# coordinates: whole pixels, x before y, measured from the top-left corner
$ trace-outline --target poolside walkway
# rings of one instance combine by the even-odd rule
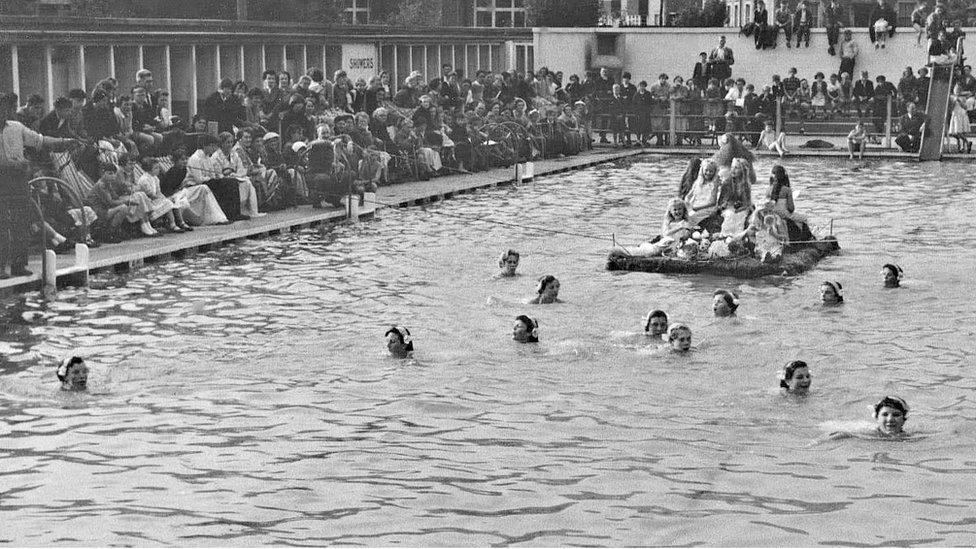
[[[283,211],[270,213],[263,217],[221,226],[196,227],[192,233],[168,234],[153,238],[140,238],[116,244],[106,244],[90,250],[87,263],[79,262],[74,253],[57,255],[57,286],[84,285],[89,273],[111,269],[120,273],[147,263],[155,263],[194,254],[248,238],[257,238],[347,220],[347,211],[342,208],[316,210],[307,205]],[[456,194],[513,183],[516,177],[515,167],[495,169],[474,174],[460,174],[440,177],[427,181],[408,182],[379,188],[375,200],[377,209],[389,206],[402,207],[427,203],[449,198]],[[572,157],[538,161],[534,163],[536,177],[574,170],[622,158],[644,154],[640,149],[616,150],[602,148]],[[28,268],[34,273],[30,276],[0,280],[0,296],[40,289],[43,283],[42,260],[40,252],[31,256]],[[373,207],[367,203],[359,217],[368,219],[373,213]]]

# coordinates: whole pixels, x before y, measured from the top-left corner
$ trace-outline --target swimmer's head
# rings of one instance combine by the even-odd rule
[[[531,343],[538,342],[538,322],[525,315],[518,315],[513,330],[513,340],[523,343]]]
[[[645,319],[644,331],[649,335],[655,337],[661,337],[668,333],[668,318],[665,312],[658,310],[653,310]]]
[[[820,285],[821,300],[824,305],[835,305],[843,303],[844,299],[841,293],[842,286],[839,282],[831,281],[825,281]]]
[[[550,303],[556,300],[560,287],[559,281],[552,275],[545,275],[539,279],[536,291],[539,296],[539,303]]]
[[[410,332],[406,327],[393,325],[384,334],[387,341],[387,346],[390,353],[397,358],[406,358],[414,349]]]
[[[668,342],[672,350],[678,352],[686,352],[690,350],[692,338],[692,331],[688,326],[682,323],[675,323],[669,327],[667,332],[668,338]]]
[[[87,388],[88,368],[83,359],[76,356],[72,356],[61,361],[57,370],[57,376],[61,384],[61,389],[67,391],[83,391]]]
[[[725,317],[734,316],[739,305],[739,300],[736,294],[726,290],[720,289],[713,292],[713,311],[716,317]]]
[[[876,420],[877,428],[879,432],[885,435],[896,435],[901,434],[904,424],[907,420],[907,416],[909,409],[907,403],[901,398],[889,396],[884,396],[874,407],[874,416]]]
[[[507,276],[514,276],[520,260],[520,254],[516,251],[511,249],[501,254],[499,262],[499,266],[502,270],[502,275]]]
[[[807,393],[811,384],[811,377],[808,366],[804,361],[797,360],[788,363],[784,369],[780,383],[780,387],[785,389],[791,393]]]
[[[900,286],[900,278],[904,272],[898,265],[892,264],[885,264],[882,268],[882,274],[885,288],[895,288]]]

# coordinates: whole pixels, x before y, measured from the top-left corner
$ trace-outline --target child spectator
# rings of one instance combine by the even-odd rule
[[[863,160],[863,157],[867,136],[865,129],[861,120],[858,120],[853,128],[849,133],[847,137],[849,156],[850,159],[854,160],[854,153],[857,152],[859,160]]]
[[[772,121],[767,121],[764,125],[764,129],[760,135],[760,142],[769,150],[777,152],[781,158],[788,152],[785,145],[785,132],[776,133]]]

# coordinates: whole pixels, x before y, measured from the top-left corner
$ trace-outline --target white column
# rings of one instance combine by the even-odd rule
[[[144,45],[139,45],[137,49],[138,57],[138,66],[137,71],[145,68],[144,49]],[[135,75],[132,75],[133,80],[135,80]]]
[[[452,68],[456,71],[457,68],[456,63],[456,47],[453,43],[451,46],[451,62]],[[467,78],[471,78],[470,75],[465,74],[464,76]],[[466,67],[462,69],[466,74]]]
[[[218,83],[218,89],[222,77],[221,64],[221,47],[219,44],[214,47],[214,70],[215,76],[214,81]]]
[[[302,48],[302,74],[304,75],[308,70],[308,54],[307,45],[303,43]]]
[[[508,60],[507,64],[509,69],[515,69],[517,64],[517,52],[516,47],[514,41],[506,41],[506,52]]]
[[[469,49],[467,44],[463,44],[464,52],[463,58],[464,62],[464,73],[467,78],[472,79],[474,75],[472,74],[468,74],[468,68],[469,64],[468,51]]]
[[[262,43],[260,51],[261,57],[261,69],[262,73],[267,70],[266,57],[266,51],[264,43],[263,45]],[[263,80],[263,75],[262,78]]]
[[[481,47],[480,43],[475,45],[476,49],[476,70],[481,70],[482,66],[481,65]]]
[[[492,56],[494,46],[490,44],[488,46],[488,54],[489,52],[488,59],[488,67],[489,71],[493,71],[493,54]]]
[[[113,45],[109,45],[109,70],[111,78],[116,78],[115,50]]]
[[[440,44],[437,45],[437,61],[438,59],[437,68],[438,71],[442,71],[443,64],[442,53],[442,48]],[[451,64],[453,66],[453,60]]]
[[[17,45],[11,45],[11,65],[12,87],[12,91],[20,97],[19,74],[19,51]]]
[[[391,85],[391,93],[395,93],[399,88],[400,83],[398,71],[398,45],[393,45],[393,56],[394,59],[393,64],[393,72]]]
[[[239,79],[246,82],[245,73],[245,50],[243,45],[241,45],[238,52],[239,62]]]
[[[49,110],[53,110],[54,94],[53,71],[52,46],[48,45],[44,47],[44,56],[46,79],[47,102]]]
[[[167,44],[164,48],[164,64],[166,75],[165,83],[166,85],[166,89],[170,94],[170,111],[172,112],[173,91],[172,86],[172,74],[171,53],[170,46]]]
[[[197,101],[198,97],[197,90],[197,51],[195,45],[191,45],[191,62],[190,60],[191,67],[190,96],[189,114],[191,118],[197,114]]]
[[[284,70],[288,71],[287,56],[287,45],[282,45],[282,67],[278,71]]]
[[[407,46],[408,48],[408,70],[409,70],[411,74],[414,69],[413,50],[413,46]]]
[[[322,57],[321,55],[322,63],[322,68],[323,74],[326,79],[331,81],[332,79],[327,67],[327,47],[324,43],[321,48],[322,50]]]
[[[429,46],[424,44],[423,66],[424,82],[430,82],[430,76],[428,73],[428,55]]]
[[[78,45],[78,58],[79,74],[78,81],[75,86],[81,89],[86,89],[86,70],[85,49],[85,45]]]

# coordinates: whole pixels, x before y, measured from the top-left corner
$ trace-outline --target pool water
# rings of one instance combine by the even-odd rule
[[[254,241],[174,262],[144,268],[126,277],[99,276],[91,289],[65,291],[48,303],[31,296],[10,301],[0,312],[0,541],[22,545],[654,545],[972,545],[976,539],[974,319],[976,315],[974,188],[970,165],[786,160],[799,210],[824,234],[831,224],[844,250],[798,278],[743,281],[710,277],[607,272],[603,265],[612,241],[632,245],[654,234],[686,161],[653,156],[463,196],[422,209],[381,210],[375,221]],[[871,406],[884,394],[902,395],[910,405],[908,442],[853,439],[816,443],[833,425],[870,420]],[[655,307],[693,328],[695,349],[689,356],[672,356],[640,341],[642,316]],[[85,395],[59,393],[54,372],[59,357],[73,353],[89,357],[91,392]],[[814,387],[807,398],[786,397],[776,390],[778,369],[794,358],[810,363]],[[391,322],[409,326],[417,349],[413,361],[388,358],[382,333]],[[735,289],[742,301],[736,321],[711,317],[711,292],[717,288]],[[525,305],[539,275],[558,276],[563,304]],[[519,345],[510,340],[515,315],[524,313],[539,319],[541,344]],[[818,306],[818,286],[825,278],[843,283],[846,305],[831,310]],[[523,252],[519,278],[494,279],[499,254],[510,247]],[[880,265],[897,262],[906,272],[903,289],[882,290]],[[759,190],[764,193],[771,162],[758,162]]]

